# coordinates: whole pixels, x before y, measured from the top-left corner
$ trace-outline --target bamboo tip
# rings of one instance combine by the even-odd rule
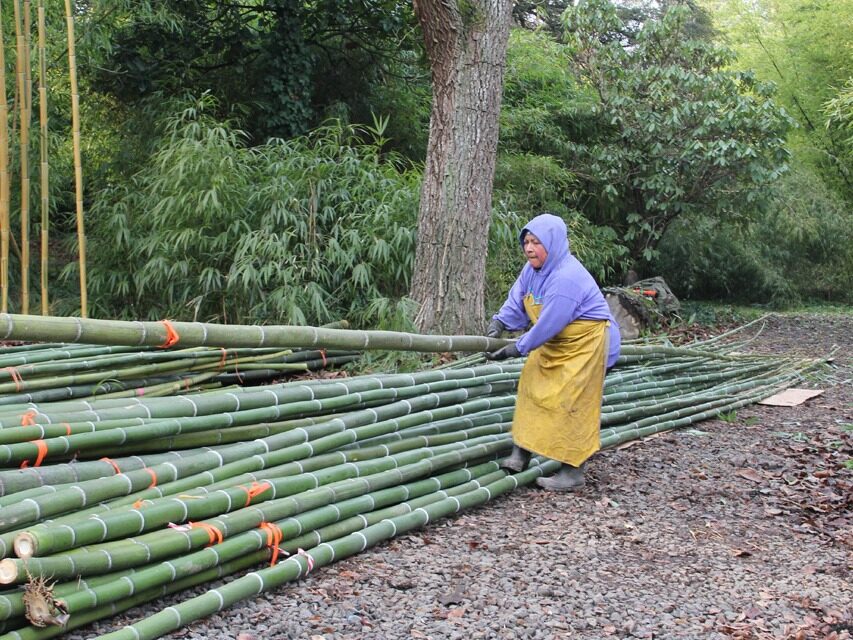
[[[17,581],[19,572],[17,563],[12,559],[8,558],[0,561],[0,584],[11,584]]]
[[[15,536],[13,544],[14,551],[17,557],[24,559],[28,559],[34,556],[36,548],[36,542],[33,536],[28,532],[23,532]]]

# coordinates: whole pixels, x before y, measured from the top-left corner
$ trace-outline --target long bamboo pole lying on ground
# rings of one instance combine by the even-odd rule
[[[54,341],[72,343],[166,347],[176,345],[183,347],[206,346],[224,347],[281,348],[293,347],[368,350],[391,350],[427,352],[492,351],[508,344],[510,340],[472,336],[436,336],[387,331],[368,331],[284,325],[272,326],[229,325],[193,322],[143,322],[36,316],[0,313],[0,340]]]

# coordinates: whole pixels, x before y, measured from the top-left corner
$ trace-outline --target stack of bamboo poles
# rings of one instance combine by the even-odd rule
[[[9,632],[1,638],[47,638],[167,594],[225,579],[225,583],[104,637],[113,638],[155,638],[248,597],[304,576],[310,571],[435,520],[485,503],[555,470],[558,464],[539,458],[523,473],[508,475],[495,462],[511,448],[510,428],[521,361],[484,364],[479,354],[450,365],[409,374],[378,374],[336,379],[302,380],[248,388],[202,388],[163,397],[110,395],[0,403],[0,495],[0,585],[0,622]],[[692,423],[751,403],[791,384],[817,361],[739,355],[740,343],[713,340],[686,349],[657,344],[625,346],[618,365],[606,378],[601,435],[603,448]],[[443,351],[448,343],[494,347],[505,342],[476,337],[430,337],[323,329],[246,328],[246,334],[231,326],[230,351],[244,350],[249,339],[277,350],[283,345],[342,349],[395,343],[415,349]],[[107,370],[144,367],[158,358],[175,366],[168,373],[192,376],[217,352],[203,349],[157,350],[135,348],[83,356],[107,361]],[[63,366],[81,358],[41,359],[39,380],[67,374]],[[34,330],[17,318],[0,316],[0,330],[17,339]],[[133,343],[143,343],[162,328],[132,322]],[[75,347],[65,344],[11,351],[7,358],[22,352],[75,353]],[[200,326],[174,324],[170,329],[183,337],[202,334]],[[77,321],[78,337],[92,334],[88,321]],[[61,322],[52,337],[68,340]],[[101,331],[103,342],[117,339]]]

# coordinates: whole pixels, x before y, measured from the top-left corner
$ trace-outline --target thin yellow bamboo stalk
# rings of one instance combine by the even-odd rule
[[[39,85],[40,129],[40,157],[41,163],[40,174],[41,216],[41,308],[42,315],[49,315],[48,278],[48,265],[49,250],[48,246],[49,232],[49,172],[48,149],[48,121],[46,75],[46,33],[44,0],[38,0]]]
[[[20,210],[21,236],[21,314],[29,314],[29,200],[30,190],[29,165],[29,133],[30,117],[27,102],[28,90],[26,85],[28,75],[26,71],[28,56],[26,51],[27,47],[20,0],[14,0],[14,12],[17,48],[16,65],[18,84],[18,102],[20,118],[20,157],[21,179]]]
[[[83,212],[83,182],[81,158],[79,100],[79,96],[77,80],[74,29],[74,23],[71,0],[65,0],[68,41],[69,71],[72,102],[72,115],[75,181],[76,205],[78,240],[80,287],[81,317],[87,318],[86,259],[86,243]]]
[[[0,310],[8,312],[8,301],[9,279],[8,275],[10,235],[10,210],[9,135],[8,108],[6,93],[6,74],[2,22],[0,22]],[[2,14],[2,3],[0,3],[0,17]]]

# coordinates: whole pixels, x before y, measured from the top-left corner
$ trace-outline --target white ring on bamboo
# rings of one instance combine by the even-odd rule
[[[162,465],[169,468],[173,471],[173,476],[172,480],[176,480],[180,477],[180,473],[175,465],[171,462],[163,462]]]
[[[136,592],[135,583],[131,580],[129,576],[122,576],[121,580],[126,582],[129,585],[130,591],[127,595],[131,596]]]
[[[3,313],[4,318],[7,324],[7,328],[6,332],[3,337],[4,340],[7,339],[14,329],[14,325],[10,314]]]
[[[430,518],[429,514],[423,507],[416,509],[415,512],[417,511],[421,511],[426,517],[426,522],[423,524],[427,524],[430,522]]]
[[[105,550],[101,550],[107,560],[107,567],[106,565],[107,571],[108,571],[112,569],[112,559],[111,555],[108,550],[103,549]]]
[[[196,402],[190,398],[184,395],[180,395],[182,396],[177,396],[184,400],[189,402],[192,406],[193,408],[193,412],[192,417],[196,417],[198,414],[198,406]]]
[[[256,326],[260,332],[260,340],[258,344],[258,348],[263,347],[266,337],[266,333],[264,328],[260,326]]]
[[[370,526],[368,521],[364,515],[359,513],[357,517],[361,519],[363,524],[363,528]]]
[[[223,395],[231,396],[234,399],[236,403],[236,407],[233,411],[240,411],[240,407],[241,405],[239,397],[235,394],[231,392],[228,392]]]
[[[92,515],[89,520],[95,520],[100,524],[102,528],[102,532],[101,536],[100,541],[102,541],[107,538],[108,533],[108,529],[107,525],[102,518],[98,515]]]
[[[367,548],[368,544],[368,539],[364,536],[362,532],[359,531],[354,533],[355,536],[359,536],[363,540],[363,544],[361,550],[359,551],[363,551]]]
[[[73,316],[73,319],[77,327],[77,332],[75,337],[72,342],[78,342],[82,336],[83,328],[82,324],[79,318]]]
[[[389,523],[392,527],[393,528],[393,532],[390,537],[396,537],[398,531],[396,523],[391,519],[386,519],[383,521]]]
[[[131,625],[128,625],[123,628],[124,630],[128,630],[133,633],[135,640],[140,640],[141,638],[137,629]]]
[[[87,496],[84,490],[78,485],[73,485],[75,486],[69,487],[69,489],[78,491],[83,499],[81,506],[85,506],[89,504]]]
[[[178,623],[183,627],[183,623],[181,615],[179,611],[173,606],[170,606],[166,608],[162,611],[170,611],[174,613],[176,615]]]
[[[328,543],[324,542],[324,543],[318,545],[318,548],[323,546],[328,548],[330,551],[332,556],[329,562],[334,562],[335,560],[336,554],[334,548]]]
[[[141,336],[137,346],[141,346],[145,344],[147,339],[147,327],[145,323],[138,321],[134,323],[140,326],[141,330]]]
[[[264,591],[265,585],[263,578],[256,572],[253,572],[246,574],[246,577],[256,577],[260,584],[259,588],[257,592],[258,594]]]

